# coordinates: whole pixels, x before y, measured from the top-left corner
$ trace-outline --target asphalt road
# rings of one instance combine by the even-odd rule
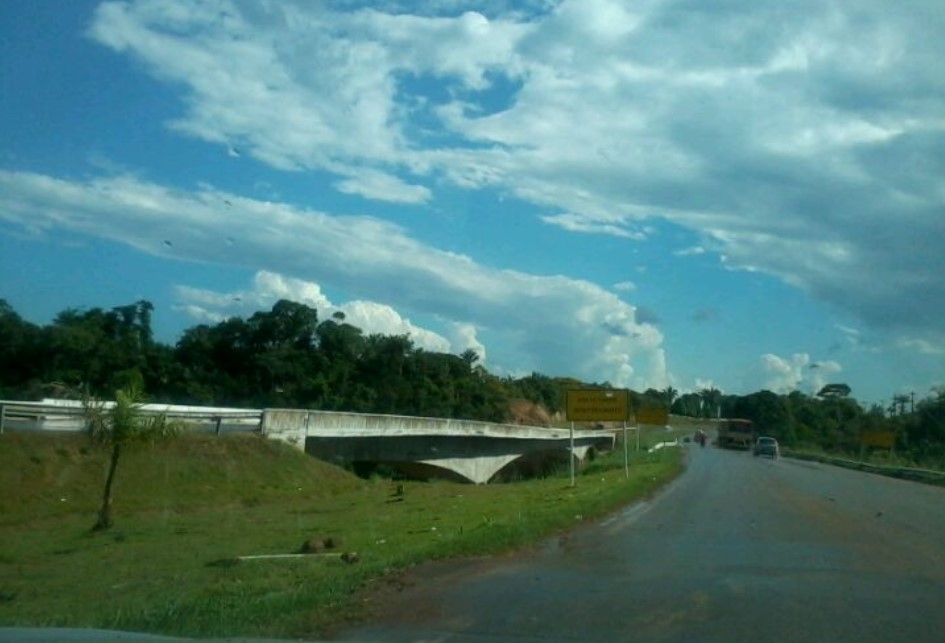
[[[381,597],[384,607],[374,624],[341,634],[343,640],[400,642],[603,641],[876,641],[945,642],[945,489],[806,462],[755,458],[748,454],[691,445],[688,472],[655,499],[551,541],[532,552],[506,559],[419,569],[406,578],[407,589]]]

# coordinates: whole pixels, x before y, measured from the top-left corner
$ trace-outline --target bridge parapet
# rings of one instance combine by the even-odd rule
[[[311,411],[286,409],[264,409],[261,425],[263,434],[272,439],[276,439],[292,445],[304,451],[308,427],[308,417]]]
[[[353,436],[381,435],[386,436],[409,435],[434,435],[477,436],[516,439],[564,439],[569,437],[569,431],[565,429],[502,424],[480,421],[439,418],[291,409],[266,409],[263,415],[262,432],[271,437],[288,441],[295,436],[305,435],[309,437],[320,435]],[[613,435],[609,432],[578,430],[575,435]]]

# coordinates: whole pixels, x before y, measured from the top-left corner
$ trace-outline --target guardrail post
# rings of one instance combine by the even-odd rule
[[[0,404],[0,435],[3,435],[4,431],[5,420],[6,408],[3,404]]]
[[[216,416],[212,419],[215,421],[215,435],[219,436],[221,433],[222,416]]]

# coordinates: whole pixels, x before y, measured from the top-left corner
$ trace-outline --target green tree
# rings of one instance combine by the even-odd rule
[[[677,398],[671,409],[672,413],[690,417],[700,417],[702,409],[702,399],[700,395],[696,393],[686,393]]]
[[[737,399],[734,408],[736,417],[748,419],[752,421],[758,434],[774,437],[785,444],[791,445],[796,441],[789,411],[784,399],[771,391],[764,390]]]
[[[679,391],[670,385],[665,388],[662,392],[664,403],[667,410],[671,409],[674,402],[679,395]]]
[[[715,418],[720,416],[721,409],[722,393],[720,390],[713,387],[700,390],[699,394],[702,399],[702,416],[706,418]]]
[[[847,397],[851,394],[851,389],[846,383],[833,383],[824,385],[818,392],[816,396],[823,398]]]
[[[317,402],[318,407],[329,410],[353,410],[349,402],[352,398],[364,396],[355,393],[356,386],[356,371],[358,363],[364,353],[367,341],[361,329],[344,321],[344,315],[333,315],[331,319],[323,321],[317,326],[315,338],[324,374],[326,396]]]
[[[148,351],[152,346],[150,322],[153,306],[144,299],[132,305],[117,307],[107,311],[97,308],[88,310],[68,309],[58,314],[53,323],[43,329],[43,380],[69,383],[98,395],[122,386],[146,372]]]
[[[789,409],[798,445],[823,445],[823,437],[827,421],[824,403],[820,400],[795,390],[790,393],[784,398]]]
[[[934,395],[918,403],[913,421],[908,423],[906,429],[910,451],[917,460],[927,461],[936,466],[942,466],[945,462],[945,387],[940,387],[934,390]]]
[[[147,442],[176,435],[179,431],[179,425],[168,420],[165,414],[145,414],[142,409],[143,394],[139,383],[132,383],[116,392],[114,405],[109,406],[93,398],[84,398],[84,404],[88,433],[93,443],[104,447],[110,452],[108,469],[104,486],[101,505],[93,530],[103,530],[113,526],[112,514],[113,487],[121,456],[124,450],[138,443]]]
[[[40,330],[37,326],[25,321],[17,314],[6,300],[0,298],[0,393],[5,397],[25,392],[39,378],[39,370],[42,360],[41,351]]]
[[[898,407],[898,415],[902,416],[906,414],[906,406],[910,404],[911,399],[910,395],[904,394],[897,394],[893,396],[892,407]]]

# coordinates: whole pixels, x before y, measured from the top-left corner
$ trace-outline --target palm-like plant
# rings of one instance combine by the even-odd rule
[[[720,415],[720,405],[722,397],[722,392],[713,387],[700,390],[699,394],[703,402],[703,413],[705,417],[716,417]]]
[[[666,404],[667,410],[671,410],[673,404],[677,397],[678,397],[679,391],[670,385],[669,384],[662,392],[664,399]]]
[[[148,442],[177,435],[180,430],[179,424],[168,421],[166,414],[146,414],[142,409],[143,392],[140,384],[134,383],[116,391],[115,405],[109,406],[98,400],[87,397],[83,400],[86,416],[88,434],[94,443],[110,449],[109,465],[104,487],[101,507],[93,530],[103,530],[112,527],[112,492],[116,474],[122,452],[127,448],[137,443]]]

